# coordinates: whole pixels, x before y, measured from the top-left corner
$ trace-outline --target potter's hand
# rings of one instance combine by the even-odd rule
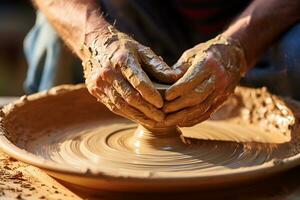
[[[87,87],[92,95],[107,106],[109,109],[118,114],[133,120],[143,125],[152,126],[157,122],[162,121],[165,117],[163,112],[159,110],[163,105],[163,99],[150,80],[144,70],[160,81],[165,82],[175,82],[176,76],[167,64],[149,48],[142,45],[127,35],[118,31],[112,27],[109,27],[109,33],[96,36],[88,50],[91,54],[89,58],[83,63]]]
[[[225,101],[229,94],[231,94],[241,77],[245,73],[246,67],[246,62],[243,50],[238,42],[219,36],[205,43],[201,43],[193,48],[186,51],[174,66],[176,70],[186,71],[183,77],[182,77],[166,91],[166,98],[169,102],[165,105],[163,109],[165,113],[170,113],[165,120],[166,125],[192,126],[209,118],[211,114],[219,105]]]

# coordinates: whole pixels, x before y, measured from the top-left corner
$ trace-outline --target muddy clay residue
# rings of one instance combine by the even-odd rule
[[[219,142],[193,141],[186,141],[182,138],[173,136],[166,136],[153,139],[151,135],[137,135],[141,133],[133,134],[137,127],[136,125],[117,122],[109,125],[99,125],[99,123],[88,123],[66,129],[56,130],[49,135],[42,136],[27,144],[26,149],[31,152],[42,157],[55,162],[65,164],[80,169],[88,168],[92,171],[109,170],[118,170],[122,169],[122,173],[150,172],[153,177],[156,172],[173,172],[184,173],[185,175],[234,169],[251,166],[260,165],[272,159],[274,156],[269,148],[259,149],[253,148],[249,148],[245,145],[229,142],[225,143]],[[206,124],[201,128],[206,129]]]
[[[293,115],[298,112],[287,106],[286,102],[268,93],[263,89],[253,89],[239,88],[234,96],[214,115],[213,119],[194,127],[181,129],[183,135],[176,129],[166,132],[162,131],[155,134],[137,128],[136,124],[113,114],[101,104],[95,101],[82,86],[64,87],[55,88],[49,92],[22,98],[19,102],[5,108],[2,113],[2,130],[7,138],[20,148],[46,160],[80,172],[113,174],[115,176],[144,177],[193,177],[233,172],[243,169],[260,166],[271,162],[276,164],[280,160],[290,157],[299,153],[298,120]],[[201,140],[189,139],[183,136],[210,140]],[[273,144],[264,144],[260,142],[270,142]],[[216,141],[211,140],[226,140],[226,142]],[[292,107],[297,108],[296,102]],[[239,143],[233,141],[243,141]]]
[[[76,200],[80,198],[71,192],[66,190],[65,188],[42,172],[41,170],[18,161],[6,155],[0,151],[0,199],[33,199],[37,200],[48,199],[53,199]]]

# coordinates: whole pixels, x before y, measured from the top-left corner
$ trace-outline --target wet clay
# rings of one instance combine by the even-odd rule
[[[277,143],[283,143],[290,142],[292,137],[291,127],[295,124],[295,117],[291,109],[287,106],[285,101],[267,92],[265,88],[260,89],[256,89],[237,88],[234,95],[231,96],[219,109],[216,113],[212,115],[211,119],[195,126],[192,129],[188,128],[182,128],[184,136],[199,139],[204,139],[225,141],[248,142]]]
[[[158,174],[165,172],[169,173],[176,172],[176,176],[180,175],[191,176],[200,173],[211,172],[215,172],[252,166],[263,164],[273,158],[272,152],[270,148],[262,149],[250,148],[246,145],[234,143],[211,142],[201,141],[190,141],[173,134],[174,132],[165,133],[158,136],[143,130],[136,131],[137,127],[136,125],[115,122],[114,124],[106,125],[99,125],[99,123],[90,123],[66,129],[57,130],[50,135],[42,136],[27,144],[25,149],[39,156],[58,163],[62,163],[74,168],[81,169],[87,168],[93,172],[101,171],[118,170],[122,169],[122,173],[127,173],[133,175],[136,173],[151,173],[151,176],[159,176]],[[204,126],[204,130],[208,128]]]
[[[86,89],[80,86],[62,86],[45,93],[24,97],[10,106],[6,106],[2,112],[1,125],[5,138],[24,151],[20,151],[25,156],[17,158],[22,160],[27,156],[32,158],[31,163],[46,169],[54,176],[78,184],[84,184],[88,187],[105,188],[110,187],[114,190],[126,190],[130,187],[135,188],[156,185],[156,189],[171,186],[195,184],[195,180],[206,182],[224,181],[229,179],[216,179],[212,181],[213,177],[239,173],[241,178],[245,174],[267,167],[276,167],[287,158],[297,155],[300,151],[298,119],[295,115],[297,111],[291,109],[286,102],[270,94],[264,89],[256,89],[238,88],[234,96],[208,121],[195,127],[180,129],[175,127],[147,130],[130,121],[115,115],[89,95]],[[200,138],[231,141],[217,141],[189,139],[185,136],[193,138]],[[263,144],[258,142],[272,141],[274,144]],[[9,151],[8,147],[2,146],[6,151],[12,153],[17,151]],[[73,174],[68,176],[62,174],[62,171]],[[143,184],[132,179],[143,180]],[[181,181],[167,181],[176,179],[181,178]],[[260,135],[256,137],[251,132],[255,132]],[[243,144],[232,141],[245,141]],[[298,108],[298,104],[294,103],[293,107]],[[150,180],[160,180],[155,183]],[[89,176],[96,176],[91,180]],[[102,181],[109,181],[104,185]],[[80,173],[80,179],[76,178]]]

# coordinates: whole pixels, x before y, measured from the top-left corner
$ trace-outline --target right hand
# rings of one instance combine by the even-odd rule
[[[146,126],[154,127],[157,122],[161,122],[165,116],[163,112],[159,110],[163,105],[163,100],[160,94],[156,89],[147,75],[143,70],[161,82],[172,83],[176,81],[179,77],[167,64],[148,47],[143,46],[126,34],[116,31],[113,27],[109,27],[110,32],[107,34],[96,36],[93,42],[89,47],[90,56],[83,62],[86,84],[89,92],[112,111],[120,115]]]

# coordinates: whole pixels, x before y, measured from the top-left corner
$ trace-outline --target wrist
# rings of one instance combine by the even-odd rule
[[[80,49],[80,54],[82,54],[83,55],[79,57],[83,60],[84,60],[88,57],[90,57],[91,52],[89,51],[84,51],[87,49],[91,48],[91,47],[95,41],[96,40],[100,40],[104,36],[110,34],[112,26],[106,20],[103,16],[103,14],[96,3],[92,3],[94,4],[87,5],[86,10],[85,18],[85,22],[83,26],[81,26],[82,30],[83,37],[79,44],[78,48]]]
[[[100,52],[101,53],[107,54],[105,52],[107,51],[107,47],[117,41],[125,35],[126,36],[124,33],[120,32],[112,26],[108,24],[108,26],[102,28],[90,34],[86,43],[83,44],[80,50],[83,56],[82,57],[82,62],[84,74],[86,79],[90,76],[92,71],[94,67],[99,65],[99,59],[103,58],[100,54],[100,58],[99,56]]]
[[[227,45],[228,45],[232,52],[231,58],[235,61],[235,66],[238,66],[240,76],[242,77],[245,76],[246,73],[248,69],[246,53],[245,48],[242,42],[239,38],[229,37],[222,36],[220,37],[225,37],[226,42],[227,40]]]
[[[239,77],[243,77],[245,74],[247,70],[247,63],[245,55],[244,49],[241,43],[238,39],[225,36],[221,34],[216,37],[208,42],[208,46],[213,48],[215,46],[220,46],[216,48],[219,53],[220,56],[221,54],[220,60],[225,69],[226,70],[235,74],[239,76]]]
[[[233,40],[238,42],[240,46],[243,50],[247,65],[247,70],[253,66],[256,61],[255,57],[253,55],[253,51],[256,51],[255,43],[257,35],[256,32],[252,32],[249,28],[250,22],[250,18],[246,17],[239,19],[230,26],[222,34],[224,37],[229,38]]]
[[[84,61],[89,60],[92,56],[96,56],[98,54],[97,49],[98,47],[103,45],[107,39],[112,37],[112,36],[117,34],[118,31],[112,26],[109,24],[105,25],[107,26],[101,26],[103,27],[94,30],[85,35],[85,39],[83,44],[81,45],[80,49],[81,55],[82,53],[81,60]]]

